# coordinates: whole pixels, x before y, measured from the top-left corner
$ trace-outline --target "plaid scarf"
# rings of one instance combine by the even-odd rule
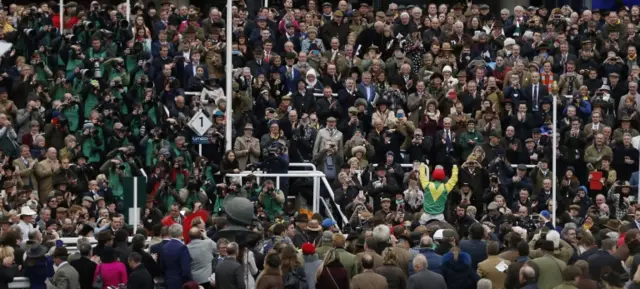
[[[541,81],[543,85],[547,86],[549,92],[550,91],[551,91],[552,84],[554,80],[553,77],[553,73],[549,72],[550,73],[542,72],[541,75]]]

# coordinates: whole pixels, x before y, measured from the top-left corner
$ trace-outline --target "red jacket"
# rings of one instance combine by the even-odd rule
[[[79,19],[77,17],[73,16],[65,23],[64,22],[64,27],[65,29],[73,27],[74,25],[78,23]],[[52,17],[52,21],[53,25],[54,26],[59,29],[60,29],[60,14],[56,14]]]

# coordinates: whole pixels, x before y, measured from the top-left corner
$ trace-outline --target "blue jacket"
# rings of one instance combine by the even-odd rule
[[[478,263],[483,262],[487,257],[486,248],[487,242],[480,240],[462,240],[460,243],[460,250],[470,255],[471,261],[472,270],[476,271]]]
[[[436,253],[434,249],[430,248],[418,248],[414,250],[420,254],[424,255],[428,261],[428,265],[427,269],[436,273],[442,274],[441,266],[442,264],[442,256]],[[408,272],[410,277],[414,273],[413,262],[413,258],[409,263]],[[415,259],[415,254],[414,257]]]
[[[26,261],[24,264],[24,268],[23,272],[25,277],[29,278],[31,289],[46,289],[45,280],[48,278],[53,277],[54,273],[53,262],[52,257],[46,257],[45,259],[33,260],[33,264],[31,261]]]
[[[450,252],[442,256],[442,265],[441,267],[442,273],[448,288],[459,288],[472,289],[476,288],[477,281],[480,279],[475,269],[472,268],[471,260],[471,256],[464,252],[460,252],[457,260],[454,260],[454,254]]]
[[[302,78],[302,76],[299,70],[295,68],[292,68],[292,78],[287,77],[287,67],[282,65],[279,69],[279,70],[281,74],[281,79],[283,80],[285,92],[289,93],[294,93],[296,92],[298,88],[297,87],[298,83]]]
[[[187,246],[175,239],[170,239],[163,247],[163,252],[161,260],[160,259],[161,267],[164,272],[164,280],[167,289],[180,289],[185,282],[192,281],[191,268],[191,263],[192,259],[189,253]]]

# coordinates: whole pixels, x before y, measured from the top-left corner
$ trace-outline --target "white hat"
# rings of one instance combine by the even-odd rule
[[[22,208],[21,206],[19,217],[24,216],[34,216],[38,214],[34,211],[28,206],[23,206]]]
[[[443,239],[443,235],[444,229],[439,229],[434,233],[433,238],[435,240],[441,240]]]
[[[506,38],[504,41],[504,45],[505,47],[511,45],[515,45],[516,43],[516,41],[512,38]]]
[[[599,90],[603,90],[610,91],[611,90],[609,86],[605,84],[604,84],[599,88]]]
[[[443,73],[449,71],[447,72],[452,72],[452,70],[451,66],[447,65],[445,65],[442,70]]]

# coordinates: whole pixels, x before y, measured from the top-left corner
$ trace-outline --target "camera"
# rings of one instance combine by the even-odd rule
[[[126,166],[122,164],[118,166],[117,169],[122,170],[124,171],[126,168]]]
[[[491,182],[493,183],[497,183],[498,181],[498,177],[496,176],[492,176],[490,179]]]

